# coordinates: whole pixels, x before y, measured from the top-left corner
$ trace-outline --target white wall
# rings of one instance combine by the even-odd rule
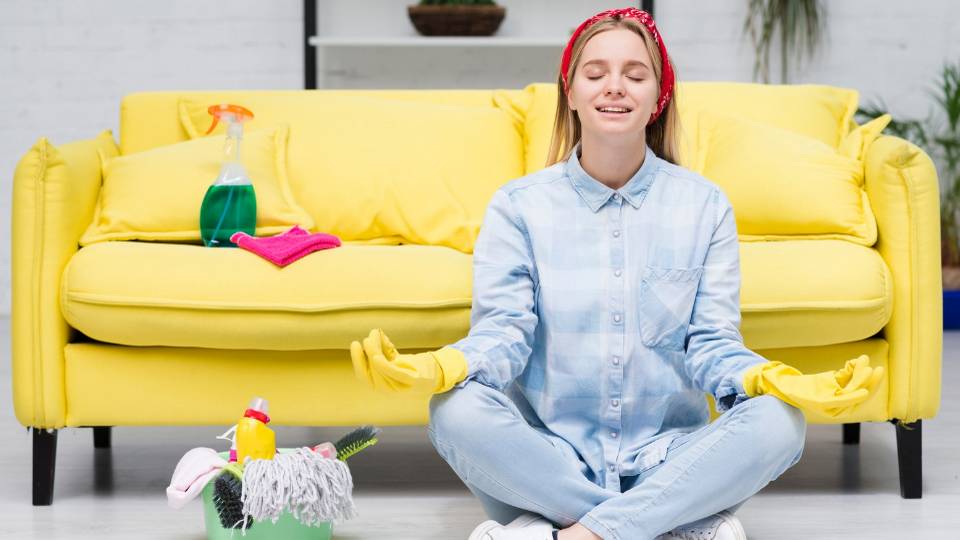
[[[9,220],[12,172],[19,157],[42,135],[56,143],[91,137],[104,128],[117,129],[119,98],[133,91],[167,89],[302,88],[302,0],[0,0],[0,211],[5,217],[0,223],[3,238],[10,238]],[[931,106],[928,90],[944,59],[960,59],[960,1],[940,0],[907,3],[901,0],[827,0],[829,33],[827,48],[794,77],[793,81],[847,86],[860,90],[864,98],[882,96],[895,114],[916,116],[925,114]],[[531,81],[554,81],[561,47],[550,49],[343,48],[326,50],[323,56],[325,85],[332,88],[521,87]],[[657,0],[656,17],[683,80],[751,80],[753,55],[741,29],[747,0]],[[319,33],[332,36],[413,35],[404,7],[416,0],[319,0]],[[500,0],[509,10],[500,34],[558,38],[559,44],[584,17],[602,9],[632,4],[594,0]],[[9,241],[0,242],[0,314],[10,313]]]

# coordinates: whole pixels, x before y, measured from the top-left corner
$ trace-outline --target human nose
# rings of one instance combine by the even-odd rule
[[[609,95],[613,94],[622,95],[624,94],[623,88],[618,79],[614,77],[607,78],[607,83],[604,90],[604,95]]]

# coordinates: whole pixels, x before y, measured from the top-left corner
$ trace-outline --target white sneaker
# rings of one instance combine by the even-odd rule
[[[657,537],[657,540],[747,540],[746,533],[739,519],[730,512],[724,511],[718,513],[677,528]]]
[[[488,520],[477,526],[467,540],[552,540],[553,523],[536,514],[527,513],[520,516],[505,526],[493,520]]]

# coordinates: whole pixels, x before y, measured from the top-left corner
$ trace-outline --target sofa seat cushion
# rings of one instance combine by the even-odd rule
[[[244,250],[183,245],[130,242],[105,242],[82,248],[68,263],[62,282],[61,309],[69,324],[95,340],[126,345],[282,350],[347,349],[351,340],[362,338],[368,328],[382,327],[401,349],[439,347],[456,341],[468,333],[471,298],[471,257],[450,248],[431,246],[345,246],[312,254],[282,269]],[[741,243],[741,285],[742,331],[746,344],[753,349],[827,345],[855,341],[876,335],[890,318],[892,303],[891,274],[876,250],[836,239]]]
[[[841,240],[788,240],[763,242],[741,242],[741,310],[744,316],[741,329],[746,345],[753,349],[817,346],[856,341],[873,336],[885,326],[892,313],[893,291],[890,271],[876,249]]]
[[[450,248],[434,246],[362,246],[352,245],[316,252],[282,268],[242,249],[210,248],[193,245],[137,242],[104,242],[81,248],[67,264],[61,284],[61,309],[68,323],[94,340],[125,345],[277,350],[348,349],[351,340],[364,337],[368,328],[382,327],[400,348],[438,347],[455,341],[468,332],[471,300],[471,256]]]

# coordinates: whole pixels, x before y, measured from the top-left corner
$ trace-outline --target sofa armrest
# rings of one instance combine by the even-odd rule
[[[939,189],[936,170],[930,158],[916,146],[896,137],[882,136],[869,147],[865,161],[865,180],[866,190],[878,224],[878,240],[876,247],[890,269],[893,279],[893,309],[891,319],[882,332],[890,346],[889,369],[889,415],[907,422],[933,417],[939,410],[941,387],[942,315],[941,254]]]
[[[62,316],[59,306],[60,282],[65,265],[78,249],[78,240],[92,219],[101,183],[101,160],[97,149],[103,146],[102,139],[80,141],[55,147],[42,137],[20,160],[14,174],[12,209],[12,303],[11,307],[12,387],[16,417],[23,425],[44,428],[56,428],[65,426],[64,347],[73,332]]]

